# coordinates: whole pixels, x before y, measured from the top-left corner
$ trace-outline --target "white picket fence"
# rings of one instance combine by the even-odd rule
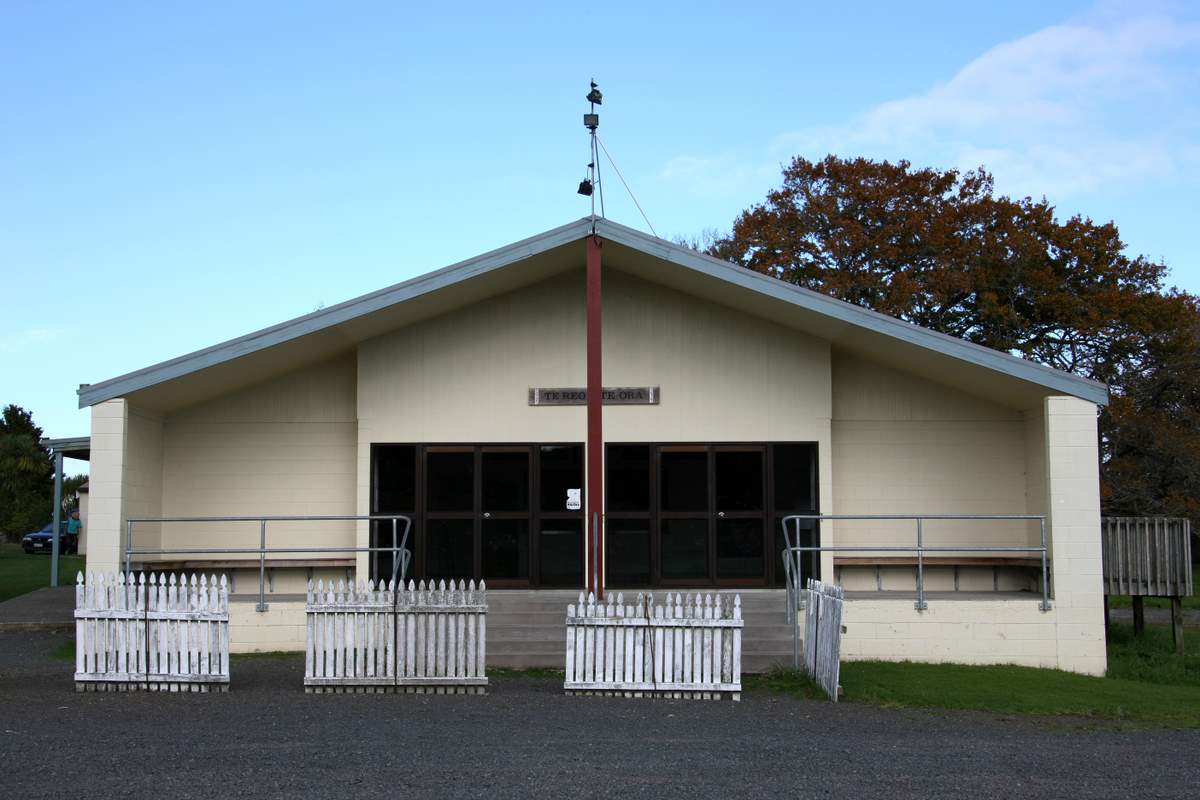
[[[307,595],[307,634],[305,684],[306,692],[357,692],[484,693],[487,684],[486,671],[486,583],[465,582],[409,583],[407,588],[388,582],[353,584],[309,581]]]
[[[151,573],[88,574],[86,580],[81,572],[76,582],[76,665],[75,678],[77,691],[124,691],[142,689],[174,692],[227,690],[229,682],[229,633],[228,588],[225,576],[185,575]]]
[[[805,606],[804,651],[804,665],[807,672],[826,692],[835,703],[838,697],[840,670],[840,652],[844,598],[844,588],[809,578],[803,594]]]
[[[566,624],[566,663],[564,688],[568,694],[593,694],[711,699],[726,697],[740,701],[742,617],[740,596],[667,594],[665,604],[656,604],[653,595],[639,595],[635,604],[625,605],[623,593],[598,603],[593,594],[580,594],[578,606],[568,604]]]

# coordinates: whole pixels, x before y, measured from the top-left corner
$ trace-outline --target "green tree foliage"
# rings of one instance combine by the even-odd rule
[[[816,162],[797,157],[783,171],[783,185],[736,219],[731,234],[710,241],[707,252],[753,270],[936,330],[1110,384],[1114,402],[1101,419],[1103,496],[1110,513],[1198,513],[1195,502],[1200,465],[1198,340],[1200,311],[1194,298],[1164,289],[1166,265],[1127,255],[1116,226],[1077,216],[1059,222],[1047,201],[996,196],[992,177],[984,169],[962,172],[831,156]]]
[[[41,446],[42,429],[34,424],[31,414],[18,406],[10,404],[4,408],[0,424],[0,534],[12,540],[45,524],[51,520],[53,499],[53,460],[48,450]]]

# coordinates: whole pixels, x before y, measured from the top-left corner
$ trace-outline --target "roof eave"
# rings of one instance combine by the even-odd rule
[[[674,244],[607,220],[598,220],[597,232],[601,237],[782,301],[894,338],[898,339],[1041,386],[1101,405],[1108,404],[1108,387],[1102,383],[1065,372],[925,328],[749,270],[683,246]]]
[[[443,289],[457,283],[582,238],[591,232],[592,219],[584,218],[518,242],[386,288],[234,339],[98,383],[80,386],[78,392],[80,409],[127,395],[133,392],[346,322],[392,305]]]

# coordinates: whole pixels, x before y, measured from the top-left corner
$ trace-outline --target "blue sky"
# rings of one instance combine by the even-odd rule
[[[583,94],[594,75],[606,93],[600,134],[662,237],[728,229],[738,212],[761,199],[793,154],[907,158],[919,165],[990,168],[1003,194],[1046,196],[1061,212],[1117,222],[1131,250],[1170,264],[1173,284],[1200,292],[1200,251],[1194,245],[1200,172],[1200,10],[1187,4],[1038,2],[721,3],[437,4],[415,11],[397,3],[56,3],[7,1],[0,8],[0,261],[6,295],[0,335],[0,402],[27,406],[51,436],[86,435],[90,416],[76,409],[77,384],[102,380],[403,280],[585,215],[588,205],[574,191],[587,160]],[[646,230],[644,222],[610,171],[606,195],[608,217]]]

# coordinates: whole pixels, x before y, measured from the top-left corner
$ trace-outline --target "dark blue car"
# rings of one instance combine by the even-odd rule
[[[39,530],[25,535],[21,540],[22,547],[27,554],[45,553],[49,554],[52,550],[53,528],[52,522]],[[67,524],[64,520],[61,524],[60,541],[60,553],[66,554],[78,551],[78,534],[67,534]]]

